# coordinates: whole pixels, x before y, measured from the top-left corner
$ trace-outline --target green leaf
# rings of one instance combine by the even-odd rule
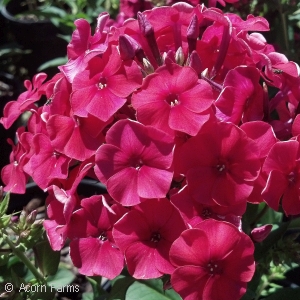
[[[0,203],[0,217],[2,217],[6,212],[8,207],[10,195],[10,193],[8,192]]]
[[[134,278],[121,275],[114,279],[112,289],[110,293],[110,298],[109,296],[108,300],[125,300],[126,293],[129,286],[135,282]]]
[[[84,292],[82,295],[82,300],[94,300],[93,293],[91,292]]]
[[[34,251],[37,264],[40,270],[44,276],[54,275],[57,272],[60,259],[60,251],[53,251],[49,243],[48,239],[45,239],[45,240],[36,244],[33,248]]]
[[[11,218],[11,216],[9,215],[2,215],[4,216],[0,217],[0,227],[5,228],[7,227],[10,222]]]
[[[163,289],[163,285],[162,280],[158,279],[150,279],[152,280],[138,281],[134,282],[128,289],[126,293],[126,300],[179,300],[182,298],[173,290],[168,290],[164,291]]]
[[[102,297],[106,298],[107,297],[103,297],[107,294],[107,292],[103,290],[101,286],[102,278],[101,276],[91,276],[86,279],[91,283],[93,291],[93,299],[96,300],[100,300],[104,298]]]
[[[75,277],[74,273],[69,270],[65,269],[59,269],[57,273],[53,276],[49,276],[47,279],[47,284],[55,289],[59,289],[65,286],[70,284],[74,281]]]
[[[67,61],[67,57],[59,57],[54,59],[53,59],[46,62],[39,66],[40,67],[36,70],[39,72],[51,67],[56,67],[62,65],[64,65]]]
[[[283,288],[276,291],[276,292],[264,299],[267,300],[278,300],[289,299],[293,300],[296,299],[300,299],[300,288]]]

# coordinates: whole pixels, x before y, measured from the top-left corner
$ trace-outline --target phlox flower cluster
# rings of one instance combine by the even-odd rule
[[[76,28],[67,49],[68,61],[52,79],[46,81],[46,75],[41,72],[25,83],[26,90],[18,99],[7,104],[0,122],[8,129],[24,111],[31,111],[27,126],[17,129],[17,144],[10,142],[13,148],[10,158],[11,163],[2,169],[2,178],[7,192],[24,193],[27,180],[31,177],[40,188],[49,192],[46,202],[48,218],[44,224],[52,248],[59,251],[69,239],[71,260],[82,274],[93,276],[100,275],[111,279],[119,275],[125,266],[135,279],[149,279],[169,275],[171,285],[184,299],[225,300],[241,299],[255,271],[254,242],[260,242],[272,228],[267,227],[256,231],[252,238],[241,231],[241,221],[248,201],[255,204],[265,201],[274,211],[282,207],[286,215],[300,214],[300,149],[299,145],[300,121],[299,117],[300,83],[298,66],[276,51],[259,32],[270,30],[265,18],[249,15],[245,21],[236,15],[200,5],[194,6],[182,2],[138,13],[137,19],[129,19],[120,27],[108,27],[109,16],[106,12],[99,15],[94,34],[86,20],[80,19],[75,22]],[[107,185],[107,194],[86,197],[77,193],[78,184],[86,176]]]

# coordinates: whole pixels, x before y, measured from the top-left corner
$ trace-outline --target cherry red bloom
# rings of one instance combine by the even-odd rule
[[[34,103],[38,101],[41,97],[41,93],[39,90],[45,80],[47,76],[45,73],[40,73],[33,76],[32,84],[29,80],[25,80],[24,85],[27,90],[20,95],[16,101],[11,101],[6,104],[3,112],[3,116],[0,120],[0,123],[7,129],[13,124],[22,113],[35,107]]]
[[[255,142],[248,138],[244,132],[236,126],[231,123],[222,123],[208,122],[203,127],[197,136],[190,138],[180,149],[180,155],[176,162],[180,166],[179,169],[186,177],[189,190],[192,197],[198,202],[205,204],[212,205],[216,203],[223,206],[228,206],[240,204],[246,201],[253,189],[253,182],[258,177],[260,169],[260,161],[258,155],[258,150]]]
[[[91,115],[85,118],[78,117],[74,115],[72,116],[54,115],[50,116],[50,117],[46,125],[50,140],[52,145],[55,150],[60,152],[71,158],[83,161],[94,155],[99,146],[103,143],[104,138],[101,132],[106,125],[104,122]]]
[[[169,252],[171,245],[175,239],[179,237],[180,233],[187,228],[185,224],[176,208],[166,199],[150,199],[134,207],[131,211],[126,214],[114,225],[113,236],[117,245],[124,253],[129,273],[135,278],[142,279],[156,278],[166,274],[172,273],[174,269],[169,260]]]
[[[253,254],[254,250],[254,246],[250,238],[235,227],[231,224],[210,219],[202,222],[195,228],[184,231],[177,240],[175,240],[170,250],[170,258],[172,263],[177,267],[171,276],[171,282],[172,286],[180,295],[185,300],[225,300],[240,299],[242,295],[246,292],[247,282],[249,282],[254,274],[255,268],[255,264]]]
[[[270,207],[275,210],[278,210],[281,197],[282,197],[282,207],[286,215],[296,215],[300,213],[300,202],[299,198],[300,194],[299,190],[300,184],[300,164],[299,160],[300,156],[299,140],[292,140],[281,142],[277,142],[271,149],[266,159],[262,169],[263,173],[268,174],[268,179],[265,187],[262,193],[263,198]]]
[[[171,201],[175,207],[177,207],[181,215],[186,222],[192,227],[193,227],[202,221],[210,218],[231,223],[237,227],[237,228],[241,229],[241,217],[244,213],[246,209],[246,202],[237,205],[233,205],[228,207],[221,206],[217,204],[207,205],[198,202],[192,198],[189,192],[188,186],[184,186],[178,193],[171,195]]]
[[[123,207],[119,207],[116,205],[110,208],[107,204],[104,196],[95,195],[89,198],[83,199],[81,203],[82,208],[74,213],[72,217],[74,224],[76,219],[76,223],[72,227],[81,226],[82,218],[80,213],[82,210],[85,214],[89,224],[86,228],[85,236],[77,239],[73,239],[70,244],[70,255],[74,265],[79,269],[79,273],[90,276],[103,276],[107,278],[112,279],[121,273],[124,265],[124,257],[122,253],[116,245],[112,236],[112,229],[114,224],[126,211]]]
[[[238,125],[241,121],[244,122],[262,120],[264,115],[263,110],[263,89],[259,83],[260,77],[260,73],[256,68],[247,66],[239,66],[234,69],[229,71],[226,76],[223,85],[223,89],[215,104],[217,108],[217,112],[216,114],[219,119],[223,121],[231,122]],[[236,88],[237,81],[239,84],[239,88]]]
[[[131,206],[140,203],[143,198],[160,198],[165,197],[170,187],[173,174],[171,167],[172,164],[174,144],[172,139],[163,132],[152,127],[143,125],[137,122],[129,120],[120,120],[110,128],[106,135],[106,144],[100,146],[96,153],[96,163],[95,172],[100,181],[106,184],[109,193],[114,200],[126,206]]]
[[[74,78],[73,87],[74,92],[72,93],[71,103],[74,114],[78,116],[85,117],[90,114],[105,122],[126,103],[126,98],[137,88],[142,84],[142,74],[134,61],[123,63],[115,46],[111,50],[106,51],[103,55],[102,58],[98,57],[93,58],[89,63],[88,69],[80,73]]]
[[[201,127],[209,118],[210,114],[208,110],[213,102],[213,96],[212,89],[207,82],[198,78],[197,74],[191,67],[181,67],[175,64],[169,64],[156,70],[156,72],[146,77],[140,90],[133,95],[132,100],[132,105],[137,111],[137,120],[146,125],[151,125],[168,133],[173,134],[175,130],[184,132],[190,135],[196,135]]]

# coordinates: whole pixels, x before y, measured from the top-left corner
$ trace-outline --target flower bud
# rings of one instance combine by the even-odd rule
[[[34,211],[30,212],[31,213],[27,215],[26,219],[26,223],[29,225],[31,225],[35,222],[37,214],[37,210],[32,210]]]
[[[147,75],[154,73],[154,69],[152,65],[151,64],[148,59],[144,58],[143,57],[143,61],[144,71],[145,71]]]
[[[193,18],[192,18],[187,30],[187,37],[189,48],[189,53],[191,53],[196,49],[197,39],[199,35],[200,31],[199,30],[199,24],[198,19],[196,15],[194,15]]]
[[[122,61],[123,60],[133,59],[140,47],[138,43],[128,35],[124,34],[125,35],[120,35],[119,40],[119,50]]]
[[[270,224],[269,224],[253,229],[251,232],[251,237],[254,242],[261,242],[268,236],[271,231],[273,226]]]
[[[200,74],[203,68],[202,67],[202,63],[200,57],[196,51],[193,51],[190,56],[189,59],[188,65],[194,69],[198,75]]]
[[[183,51],[182,47],[179,47],[176,52],[175,57],[176,63],[181,66],[183,65],[185,60]]]

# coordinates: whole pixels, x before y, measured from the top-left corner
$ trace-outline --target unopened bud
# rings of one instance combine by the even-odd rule
[[[199,24],[198,19],[196,15],[194,15],[193,18],[192,18],[187,30],[187,37],[189,48],[189,53],[190,53],[196,49],[197,39],[199,36],[200,31],[199,28]]]
[[[175,56],[175,54],[173,50],[170,50],[166,53],[164,53],[164,62],[167,66],[167,64],[176,63]]]
[[[33,210],[26,218],[26,223],[29,225],[31,225],[35,222],[37,214],[38,213],[37,210]]]
[[[269,224],[253,229],[251,232],[251,237],[254,242],[261,242],[268,236],[271,231],[273,226],[270,224]]]
[[[143,57],[143,61],[144,71],[145,71],[147,75],[154,73],[154,69],[152,65],[148,59],[144,58]]]
[[[120,35],[119,40],[119,50],[122,61],[123,60],[133,59],[135,56],[137,51],[141,48],[137,42],[129,36],[125,34],[124,35]]]
[[[20,233],[20,238],[25,239],[27,239],[30,234],[30,231],[28,230],[26,230]]]
[[[145,36],[153,35],[154,34],[154,30],[153,27],[147,19],[145,15],[144,15],[140,12],[137,13],[137,18],[139,26],[141,33]]]
[[[190,56],[189,58],[189,62],[188,65],[194,69],[198,75],[200,74],[203,69],[203,65],[201,61],[200,57],[196,51],[193,51]]]
[[[183,51],[182,47],[179,47],[176,52],[175,56],[175,60],[177,64],[181,66],[183,65],[185,60]]]

